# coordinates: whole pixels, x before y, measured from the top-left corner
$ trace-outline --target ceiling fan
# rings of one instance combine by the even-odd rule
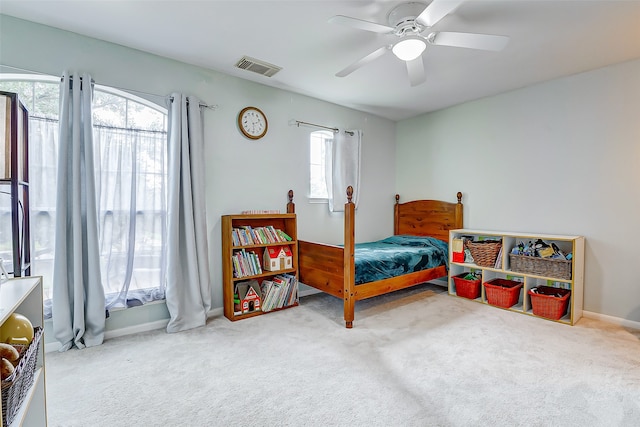
[[[366,64],[380,57],[390,50],[400,59],[405,61],[411,86],[417,86],[426,80],[422,55],[428,44],[434,45],[460,47],[493,51],[500,51],[505,47],[509,40],[508,36],[453,32],[431,32],[426,35],[422,35],[448,14],[454,11],[465,0],[433,0],[427,3],[417,2],[402,3],[391,10],[388,15],[389,26],[342,15],[335,16],[329,19],[329,23],[341,24],[364,30],[382,34],[391,34],[397,36],[399,40],[379,48],[353,63],[337,73],[337,77],[345,77]]]

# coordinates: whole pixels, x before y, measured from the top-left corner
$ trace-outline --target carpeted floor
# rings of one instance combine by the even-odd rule
[[[351,331],[344,328],[341,301],[320,293],[303,298],[299,307],[232,323],[222,316],[210,319],[208,326],[170,335],[161,330],[108,340],[101,347],[46,354],[47,372],[46,379],[49,426],[480,426],[640,426],[640,332],[585,318],[573,327],[515,313],[447,295],[444,288],[428,284],[357,303],[355,326]]]

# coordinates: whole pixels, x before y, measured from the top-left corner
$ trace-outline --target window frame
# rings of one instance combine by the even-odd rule
[[[329,203],[329,196],[328,189],[326,186],[326,179],[325,175],[327,168],[327,155],[326,151],[328,148],[327,140],[333,140],[334,132],[327,130],[317,130],[309,133],[309,142],[308,146],[309,150],[309,162],[308,166],[309,178],[309,184],[307,196],[309,203]],[[318,197],[312,193],[312,184],[314,180],[313,171],[313,166],[319,166],[321,170],[324,170],[321,181],[323,182],[326,194],[326,197]],[[321,143],[324,147],[319,155],[320,159],[320,163],[312,163],[312,159],[314,148],[314,143],[318,143],[318,139],[320,139]]]

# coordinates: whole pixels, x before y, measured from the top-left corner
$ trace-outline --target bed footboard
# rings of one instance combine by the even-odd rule
[[[355,260],[354,256],[355,234],[355,205],[352,200],[353,192],[353,187],[349,186],[347,190],[347,201],[345,205],[344,222],[344,246],[329,245],[303,241],[298,241],[298,258],[299,278],[300,282],[342,299],[344,304],[344,315],[345,325],[348,329],[353,327],[356,297],[355,292]],[[287,212],[295,213],[295,205],[293,201],[293,191],[289,190],[288,197]]]
[[[344,295],[343,289],[344,275],[342,264],[344,256],[344,250],[342,247],[304,241],[298,241],[298,256],[299,280],[304,284],[310,286],[334,296],[342,299]]]

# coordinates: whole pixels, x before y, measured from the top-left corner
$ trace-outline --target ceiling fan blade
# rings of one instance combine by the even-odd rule
[[[506,46],[509,41],[509,37],[505,36],[452,32],[437,32],[429,35],[427,39],[431,44],[438,45],[476,49],[494,51],[500,51]]]
[[[348,66],[334,75],[338,77],[344,77],[348,75],[359,68],[385,54],[389,47],[387,46],[383,46]]]
[[[417,86],[425,82],[426,78],[424,68],[424,64],[422,56],[415,59],[410,61],[406,61],[406,65],[410,82],[411,87]]]
[[[394,28],[380,24],[346,16],[338,15],[334,16],[328,20],[329,23],[336,24],[344,25],[368,31],[379,33],[390,33],[394,31]]]
[[[434,25],[448,14],[454,11],[465,0],[433,0],[430,5],[426,7],[424,11],[420,13],[416,19],[417,22],[431,28]]]

